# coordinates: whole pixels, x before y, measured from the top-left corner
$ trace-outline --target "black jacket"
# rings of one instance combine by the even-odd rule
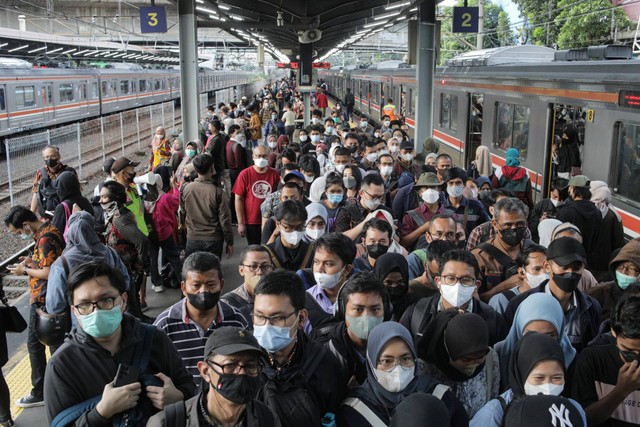
[[[548,218],[556,218],[556,208],[553,204],[549,198],[545,198],[535,203],[535,204],[529,215],[528,222],[528,227],[531,233],[532,239],[535,242],[539,242],[538,226],[544,213],[546,213]]]
[[[595,204],[588,200],[579,200],[577,201],[569,201],[557,210],[557,219],[563,222],[569,222],[577,226],[581,233],[583,238],[583,245],[587,254],[589,265],[591,265],[596,247],[600,228],[602,221],[602,214]]]
[[[59,230],[61,234],[64,233],[68,219],[63,204],[64,202],[67,206],[72,215],[73,205],[76,204],[83,210],[93,215],[93,207],[88,199],[82,196],[80,185],[77,175],[73,172],[65,171],[58,177],[56,190],[61,203],[55,208],[51,223]]]
[[[357,350],[349,338],[344,320],[331,328],[327,334],[328,341],[324,345],[336,358],[341,366],[344,378],[350,383],[353,376],[358,384],[362,384],[367,376],[366,359],[364,354],[359,354]],[[321,340],[325,337],[318,337]]]
[[[114,381],[119,363],[131,364],[132,353],[136,343],[142,340],[142,326],[138,320],[125,313],[122,323],[122,338],[120,351],[114,356],[107,350],[97,344],[93,338],[80,329],[74,330],[71,336],[54,354],[49,360],[46,370],[44,392],[47,397],[45,403],[48,422],[65,409],[94,397],[102,394],[106,384]],[[195,386],[192,375],[184,368],[183,362],[173,344],[162,330],[156,330],[152,342],[151,357],[146,374],[163,373],[171,378],[176,388],[182,392],[187,399],[195,394]],[[112,421],[102,417],[95,408],[83,414],[76,422],[75,426],[107,427],[112,425]],[[149,401],[143,392],[139,405]]]

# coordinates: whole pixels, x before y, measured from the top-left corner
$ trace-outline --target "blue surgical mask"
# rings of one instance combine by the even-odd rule
[[[285,326],[281,327],[275,326],[268,323],[261,326],[254,325],[254,329],[253,334],[260,345],[262,347],[270,353],[274,353],[283,349],[289,345],[292,342],[293,338],[290,334],[292,327]],[[293,327],[297,327],[297,319],[294,323]]]
[[[343,199],[344,195],[342,194],[328,194],[327,197],[328,201],[333,204],[339,204]]]
[[[367,340],[369,334],[374,327],[383,322],[383,318],[369,315],[365,315],[357,317],[354,317],[346,315],[345,318],[349,325],[348,327],[355,336],[363,341]]]
[[[624,290],[625,289],[631,284],[632,284],[638,281],[638,278],[636,277],[626,275],[618,271],[616,271],[616,280],[619,287]]]
[[[464,190],[463,186],[450,186],[448,187],[447,188],[447,192],[450,196],[454,198],[458,198],[462,196],[463,194],[463,190]]]
[[[103,338],[111,336],[115,332],[122,322],[123,316],[121,305],[118,305],[109,310],[101,310],[96,308],[93,312],[87,315],[78,315],[82,325],[82,329],[89,335],[95,338]]]

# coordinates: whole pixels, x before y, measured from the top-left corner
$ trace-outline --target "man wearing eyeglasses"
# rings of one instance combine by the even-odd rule
[[[472,252],[475,256],[480,267],[482,277],[482,285],[479,291],[480,298],[487,303],[492,296],[523,284],[523,277],[517,274],[517,266],[516,262],[523,248],[534,242],[524,239],[527,232],[526,208],[523,202],[516,198],[508,197],[497,202],[494,207],[494,217],[491,221],[492,225],[496,232],[496,236],[474,248]]]
[[[160,333],[153,327],[141,324],[137,319],[125,312],[128,298],[123,277],[118,270],[102,262],[93,262],[80,265],[72,271],[67,280],[67,293],[72,312],[78,319],[79,327],[72,332],[71,337],[50,359],[46,370],[44,390],[47,419],[49,423],[60,414],[78,404],[78,411],[67,420],[67,424],[94,426],[117,425],[129,420],[136,420],[136,425],[144,425],[151,416],[165,406],[192,396],[195,389],[191,375],[186,370],[174,346],[164,333]],[[119,367],[134,374],[119,378],[124,384],[117,384],[115,380]]]
[[[184,402],[178,402],[165,408],[163,412],[157,414],[150,419],[147,427],[179,426],[196,427],[231,425],[235,426],[270,427],[280,427],[279,418],[263,402],[253,399],[260,386],[260,374],[262,370],[261,357],[266,356],[253,335],[242,328],[228,326],[216,329],[206,341],[204,359],[197,363],[197,367],[205,384],[197,395]],[[184,423],[179,423],[177,413],[184,413]]]
[[[452,250],[444,253],[440,260],[439,275],[434,278],[440,294],[419,300],[415,305],[408,307],[400,321],[413,335],[419,357],[423,359],[426,355],[428,341],[423,339],[423,335],[434,317],[440,312],[447,309],[455,309],[462,313],[474,313],[480,315],[485,321],[489,330],[489,342],[491,346],[505,337],[507,331],[503,317],[497,313],[488,305],[475,297],[479,283],[480,271],[476,258],[469,252],[462,250]]]

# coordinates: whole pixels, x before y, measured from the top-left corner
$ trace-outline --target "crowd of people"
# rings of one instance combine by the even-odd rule
[[[157,128],[146,173],[135,173],[139,163],[124,156],[104,162],[105,181],[96,187],[92,201],[83,197],[75,170],[65,165],[58,149],[49,145],[43,152],[45,166],[36,172],[31,207],[14,206],[4,220],[9,231],[36,242],[33,254],[11,268],[14,274],[28,276],[31,290],[28,347],[32,373],[32,390],[16,402],[21,407],[44,405],[50,425],[217,426],[557,426],[639,426],[640,348],[640,239],[625,242],[621,219],[612,205],[608,184],[574,173],[553,180],[548,198],[534,202],[532,182],[516,148],[507,149],[505,166],[494,168],[488,147],[479,146],[473,164],[458,166],[428,137],[422,154],[389,99],[380,124],[353,112],[353,94],[329,107],[326,84],[318,85],[309,127],[295,127],[303,112],[303,99],[292,81],[281,79],[241,102],[208,106],[200,139],[185,142]],[[153,319],[145,315],[147,278],[154,293],[178,287],[184,297]],[[237,268],[242,280],[224,294],[223,263],[233,256],[236,237],[247,239]],[[70,334],[52,336],[37,326],[42,316],[56,316],[72,325]],[[0,426],[13,425],[5,380],[0,383]],[[53,355],[46,361],[45,345]]]

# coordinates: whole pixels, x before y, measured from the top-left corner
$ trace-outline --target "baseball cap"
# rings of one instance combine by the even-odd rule
[[[568,186],[583,187],[589,188],[590,182],[590,181],[588,177],[584,175],[578,175],[571,177],[568,183]]]
[[[563,396],[545,395],[535,395],[525,396],[512,403],[506,414],[504,423],[505,427],[534,427],[563,426],[582,427],[586,426],[583,416],[583,411],[577,408],[573,402]]]
[[[114,164],[116,160],[116,158],[114,157],[109,157],[104,161],[103,166],[103,171],[108,174],[110,173]]]
[[[205,346],[204,358],[206,358],[212,353],[223,355],[229,355],[244,351],[254,351],[266,356],[266,355],[251,332],[239,327],[233,326],[224,326],[214,330],[207,340]]]
[[[292,171],[291,171],[286,174],[283,179],[285,183],[290,179],[292,178],[296,178],[304,181],[304,175],[300,172],[296,170]]]
[[[547,260],[552,260],[556,263],[562,266],[566,266],[572,263],[579,261],[587,265],[587,256],[583,245],[576,239],[569,237],[560,237],[560,238],[553,240],[549,245],[547,249]]]
[[[111,172],[117,173],[129,166],[136,167],[141,163],[139,162],[135,162],[131,160],[126,157],[123,156],[116,159],[111,168]]]
[[[432,172],[425,172],[420,175],[418,180],[414,187],[418,188],[419,187],[440,187],[442,184],[438,179],[436,174]]]
[[[400,149],[403,150],[414,150],[414,145],[412,141],[402,141],[400,145]]]

